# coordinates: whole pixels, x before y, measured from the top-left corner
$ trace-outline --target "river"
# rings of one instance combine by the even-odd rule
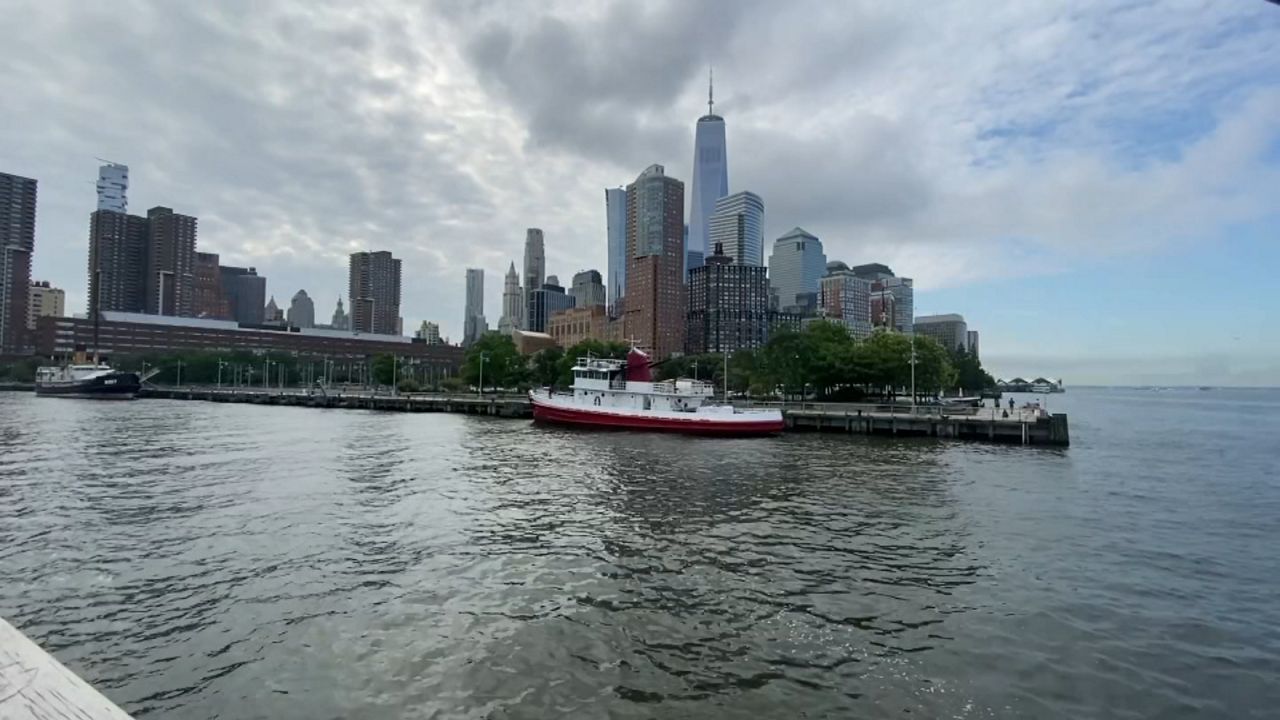
[[[404,414],[150,400],[113,404],[0,392],[0,614],[138,718],[987,717],[1275,717],[1280,687],[1280,390],[1075,389],[1050,399],[1051,410],[1071,413],[1070,449],[822,434],[736,440],[548,429],[522,421],[439,414]]]

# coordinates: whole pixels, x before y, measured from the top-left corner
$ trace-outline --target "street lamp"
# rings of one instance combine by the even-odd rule
[[[227,365],[220,357],[217,362],[218,362],[217,386],[219,391],[221,389],[222,377],[222,373],[223,367]]]
[[[483,377],[484,365],[488,358],[488,352],[481,352],[479,355],[480,366],[479,373],[478,394],[482,396],[483,394]]]

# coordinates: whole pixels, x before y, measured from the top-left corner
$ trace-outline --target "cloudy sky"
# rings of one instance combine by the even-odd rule
[[[131,166],[130,210],[162,204],[199,217],[199,248],[262,271],[279,303],[305,287],[325,318],[346,289],[346,255],[357,249],[390,249],[404,260],[406,330],[429,318],[460,337],[465,267],[484,267],[489,322],[499,317],[502,275],[521,254],[525,227],[545,229],[549,271],[566,280],[578,269],[605,267],[604,188],[627,183],[651,162],[684,180],[690,176],[694,122],[705,109],[707,67],[715,67],[717,107],[728,126],[730,190],[753,189],[765,199],[767,241],[798,224],[822,238],[830,259],[885,263],[916,280],[918,312],[961,312],[982,335],[983,361],[998,375],[1049,374],[1080,383],[1277,384],[1280,364],[1280,72],[1280,7],[1260,0],[990,3],[691,2],[610,3],[227,1],[223,2],[0,0],[5,32],[0,170],[39,179],[36,277],[66,288],[71,311],[84,312],[88,222],[99,156]]]

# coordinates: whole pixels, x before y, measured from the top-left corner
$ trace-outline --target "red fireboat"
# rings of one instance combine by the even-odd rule
[[[632,349],[625,360],[594,358],[580,358],[572,369],[574,382],[570,392],[555,392],[548,388],[529,391],[535,421],[559,424],[711,435],[742,436],[776,434],[784,429],[784,421],[780,409],[739,410],[727,404],[711,404],[715,388],[709,383],[688,379],[660,382],[653,381],[649,356],[637,349]]]

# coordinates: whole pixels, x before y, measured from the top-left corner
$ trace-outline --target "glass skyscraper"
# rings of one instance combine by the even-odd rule
[[[715,210],[709,221],[711,247],[722,247],[724,254],[732,258],[734,264],[763,266],[763,200],[757,195],[747,190],[720,198],[715,205]]]
[[[692,185],[688,226],[689,230],[686,245],[686,271],[701,265],[711,246],[709,221],[715,209],[716,201],[728,194],[727,151],[724,119],[713,112],[712,88],[709,84],[708,113],[698,119],[696,126]]]
[[[627,248],[627,212],[626,201],[627,195],[624,187],[605,189],[606,204],[608,257],[607,274],[608,278],[607,303],[611,315],[618,313],[618,302],[625,296],[626,282]]]

